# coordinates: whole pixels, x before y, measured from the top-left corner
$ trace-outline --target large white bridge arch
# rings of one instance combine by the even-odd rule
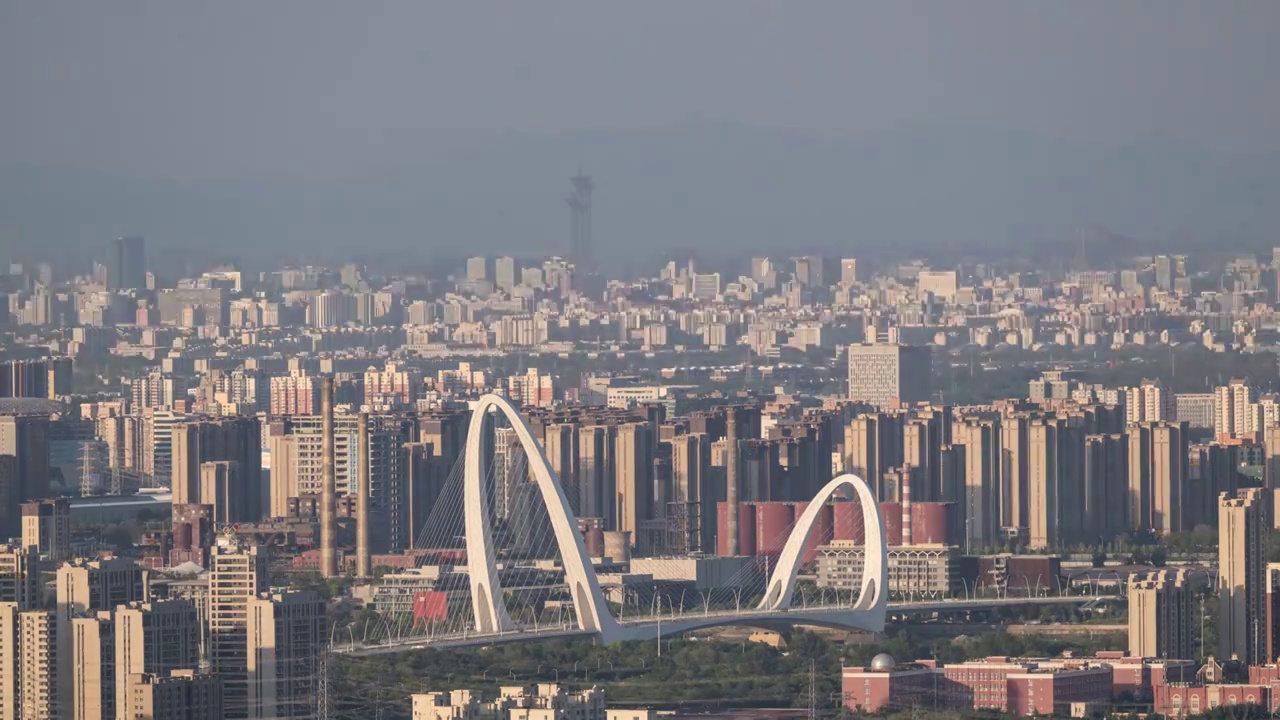
[[[547,508],[564,567],[566,583],[573,600],[579,630],[599,635],[606,642],[649,636],[648,628],[622,625],[611,613],[565,494],[540,444],[512,404],[502,396],[488,393],[480,398],[473,411],[464,450],[464,534],[476,632],[485,635],[519,631],[507,611],[499,579],[484,477],[482,440],[484,427],[492,409],[504,414],[527,456],[530,473]],[[791,613],[791,601],[803,551],[823,505],[843,488],[856,492],[862,508],[866,542],[862,589],[858,602],[832,617],[815,618],[818,623],[878,631],[883,629],[886,612],[887,553],[882,522],[875,499],[863,479],[847,473],[832,480],[817,495],[798,520],[767,583],[765,596],[756,611],[746,611],[742,617],[779,624],[806,622],[812,611]],[[680,622],[683,630],[735,623],[733,619],[721,618]]]

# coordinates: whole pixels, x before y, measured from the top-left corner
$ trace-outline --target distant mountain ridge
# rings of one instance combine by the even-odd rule
[[[157,255],[223,254],[264,262],[292,258],[428,259],[473,253],[539,255],[566,251],[568,177],[580,167],[595,178],[595,235],[598,254],[606,264],[648,262],[671,249],[686,248],[711,258],[750,254],[913,252],[1075,254],[1081,228],[1097,224],[1148,249],[1267,247],[1280,242],[1280,157],[1230,157],[1205,150],[1143,146],[1104,148],[989,131],[910,128],[863,138],[836,139],[730,124],[707,124],[645,132],[549,134],[503,133],[482,144],[360,179],[203,183],[113,177],[107,173],[0,164],[0,249],[12,255],[94,251],[118,234],[144,234]]]

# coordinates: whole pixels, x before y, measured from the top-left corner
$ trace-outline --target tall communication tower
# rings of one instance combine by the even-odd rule
[[[590,268],[593,262],[592,253],[592,191],[594,186],[590,176],[584,176],[580,169],[578,174],[570,179],[574,190],[565,200],[570,209],[570,260],[581,270]]]

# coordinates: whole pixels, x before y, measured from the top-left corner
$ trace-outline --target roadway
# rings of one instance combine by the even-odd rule
[[[676,635],[698,630],[737,625],[767,629],[779,629],[805,625],[847,630],[875,630],[859,623],[861,613],[846,606],[816,606],[767,611],[754,609],[682,614],[658,617],[650,616],[618,622],[625,640],[649,640],[665,635]],[[594,631],[562,626],[535,626],[497,633],[464,632],[434,637],[415,636],[391,639],[381,643],[336,643],[331,646],[332,653],[356,656],[369,656],[410,651],[499,645],[508,643],[594,636]],[[956,599],[888,603],[888,616],[920,613],[980,611],[1003,607],[1021,607],[1066,604],[1089,605],[1111,596],[1045,596],[1033,597]]]

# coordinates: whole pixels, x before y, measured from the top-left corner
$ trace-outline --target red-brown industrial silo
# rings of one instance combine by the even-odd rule
[[[783,502],[761,502],[756,505],[756,554],[776,558],[781,552],[791,532],[795,518],[795,508],[792,504]]]
[[[738,503],[738,523],[739,547],[742,555],[751,556],[755,554],[756,546],[756,508],[754,503]],[[728,503],[721,502],[717,504],[717,555],[725,556],[729,553],[728,528]]]
[[[829,504],[824,504],[819,510],[809,537],[802,554],[802,562],[807,564],[815,560],[817,556],[817,548],[828,544],[833,540],[834,508]],[[798,520],[806,510],[809,503],[800,502],[795,505],[795,516]]]
[[[913,543],[917,545],[932,544],[946,544],[948,536],[947,504],[938,502],[928,502],[924,503],[914,503],[912,510]]]
[[[879,506],[885,531],[885,543],[890,546],[901,546],[903,538],[902,504],[898,502],[881,502]]]
[[[857,543],[862,543],[866,540],[861,503],[847,501],[845,502],[836,502],[831,505],[833,512],[833,540],[848,540]]]

